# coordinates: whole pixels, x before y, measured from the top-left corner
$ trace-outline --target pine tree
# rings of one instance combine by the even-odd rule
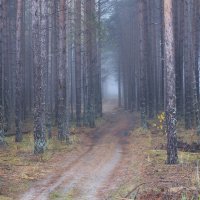
[[[75,80],[76,88],[76,122],[77,126],[80,126],[81,124],[81,103],[82,97],[81,92],[82,94],[81,85],[81,1],[79,0],[75,0],[75,76],[76,82]]]
[[[144,15],[145,11],[145,4],[144,0],[140,0],[139,3],[139,15],[140,41],[140,98],[141,120],[142,126],[143,128],[147,128],[146,104],[146,55],[146,46],[145,27],[145,19]]]
[[[21,0],[17,0],[17,10],[16,29],[16,98],[15,111],[16,115],[15,119],[16,127],[16,142],[21,142],[22,140],[22,92],[23,94],[22,85],[22,81],[23,77],[22,75],[23,71],[22,58],[22,26],[23,8],[23,1]]]
[[[33,0],[32,3],[32,38],[33,48],[32,46],[33,52],[33,56],[34,78],[34,150],[35,154],[40,154],[44,152],[46,146],[45,127],[45,94],[44,87],[45,89],[44,80],[45,80],[44,73],[44,67],[41,63],[41,50],[40,43],[41,45],[40,28],[40,3],[42,3],[38,0]]]
[[[3,70],[4,68],[2,59],[3,49],[3,14],[2,16],[3,10],[3,3],[5,3],[5,0],[0,0],[0,144],[3,144],[4,142],[4,120],[3,103]]]
[[[66,140],[68,141],[67,124],[67,120],[66,97],[66,50],[66,17],[65,13],[66,12],[65,0],[60,0],[59,3],[59,25],[58,23],[59,31],[59,54],[58,73],[58,78],[57,76],[58,82],[58,139],[62,141]]]
[[[167,136],[167,163],[170,164],[176,164],[178,161],[177,147],[176,126],[176,98],[175,77],[175,57],[174,40],[173,19],[173,13],[172,0],[164,0],[164,14],[165,36],[164,40],[165,46],[164,45],[165,54],[165,61],[166,75],[165,73],[166,81],[166,114]]]

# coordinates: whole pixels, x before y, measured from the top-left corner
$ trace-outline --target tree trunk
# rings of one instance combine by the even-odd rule
[[[22,75],[23,71],[22,60],[22,25],[23,19],[22,21],[23,13],[23,1],[21,0],[17,0],[17,10],[16,29],[16,97],[15,112],[16,134],[16,139],[15,137],[16,142],[21,142],[22,140],[22,92],[23,94],[22,86],[22,82],[23,78]]]
[[[176,164],[178,161],[177,147],[176,126],[176,98],[175,77],[175,53],[174,44],[173,23],[172,1],[172,0],[164,0],[164,14],[165,36],[164,40],[165,46],[164,45],[165,54],[165,61],[166,75],[165,73],[166,79],[166,115],[167,135],[167,163],[170,164]]]
[[[3,61],[3,10],[4,6],[3,5],[5,2],[5,0],[0,0],[0,144],[3,144],[4,142],[4,118],[3,105],[4,107],[3,102],[3,75],[4,73],[3,68],[4,70]]]
[[[49,130],[49,128],[51,125],[49,113],[49,98],[47,98],[49,94],[48,93],[48,5],[48,1],[44,0],[41,0],[41,12],[40,23],[40,27],[41,31],[40,32],[41,36],[41,41],[40,45],[41,51],[41,66],[43,70],[44,74],[44,78],[43,83],[44,81],[45,102],[45,121],[46,129]]]
[[[58,73],[58,139],[62,141],[70,139],[68,137],[66,122],[67,118],[66,107],[66,28],[65,19],[66,21],[65,12],[66,12],[65,7],[65,0],[60,0],[59,3],[59,50],[59,54]]]
[[[95,87],[94,83],[95,83],[94,79],[95,75],[95,59],[97,58],[94,58],[94,42],[93,38],[94,34],[94,17],[95,13],[93,9],[93,0],[86,0],[86,44],[86,63],[87,67],[88,83],[88,93],[87,112],[87,117],[88,123],[91,128],[96,126],[95,125]]]
[[[140,103],[141,109],[140,107],[141,116],[141,120],[142,126],[143,128],[147,128],[146,103],[146,60],[145,53],[146,49],[145,40],[146,40],[145,35],[145,30],[144,32],[145,24],[145,20],[144,15],[145,9],[144,0],[140,0],[139,3],[139,16],[140,34],[140,81],[141,79],[140,86],[140,99],[141,105]]]
[[[76,0],[75,3],[75,72],[76,96],[76,123],[78,127],[81,125],[81,98],[82,100],[81,89],[81,2],[80,0]]]
[[[42,65],[41,64],[41,59],[40,55],[41,51],[41,47],[40,28],[40,1],[36,0],[32,0],[32,36],[33,48],[32,46],[33,51],[33,55],[34,77],[34,153],[36,154],[40,154],[44,152],[46,146],[45,127],[45,94],[44,87],[45,89],[44,80],[45,80],[44,73],[44,69]]]

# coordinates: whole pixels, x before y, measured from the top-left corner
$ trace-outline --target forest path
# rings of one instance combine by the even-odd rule
[[[107,112],[104,115],[105,123],[94,131],[87,140],[80,144],[80,147],[66,155],[66,157],[58,158],[53,166],[52,165],[53,170],[50,175],[43,180],[37,182],[22,196],[21,200],[39,200],[56,199],[65,200],[69,199],[80,200],[101,200],[103,199],[101,194],[105,195],[110,189],[114,189],[117,183],[112,179],[116,170],[119,170],[124,156],[126,156],[126,146],[128,143],[128,131],[132,128],[133,122],[132,116],[130,113],[117,109],[113,109],[114,103],[110,102],[104,107]]]

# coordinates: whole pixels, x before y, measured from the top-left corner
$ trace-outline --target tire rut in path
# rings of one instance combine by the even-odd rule
[[[123,150],[122,146],[127,144],[122,142],[124,138],[121,133],[128,131],[131,127],[130,126],[132,123],[132,119],[128,113],[121,111],[116,111],[114,114],[112,113],[107,114],[106,118],[108,119],[106,123],[101,127],[96,130],[92,138],[92,142],[91,143],[84,153],[76,152],[72,152],[72,156],[67,155],[65,159],[59,163],[56,164],[54,170],[56,175],[52,175],[41,181],[36,182],[33,187],[22,196],[21,200],[48,200],[50,193],[57,191],[60,194],[58,199],[64,199],[72,190],[76,190],[76,194],[73,199],[76,200],[100,200],[97,195],[100,190],[104,187],[104,183],[108,180],[114,170],[120,162],[122,155]],[[87,148],[85,146],[84,145],[83,149]],[[109,123],[111,119],[112,123]]]

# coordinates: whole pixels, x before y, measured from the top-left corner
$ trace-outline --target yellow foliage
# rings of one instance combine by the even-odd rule
[[[161,112],[161,113],[157,115],[156,119],[152,125],[154,127],[159,131],[164,131],[165,127],[165,125],[164,127],[166,117],[165,116],[165,112]]]

